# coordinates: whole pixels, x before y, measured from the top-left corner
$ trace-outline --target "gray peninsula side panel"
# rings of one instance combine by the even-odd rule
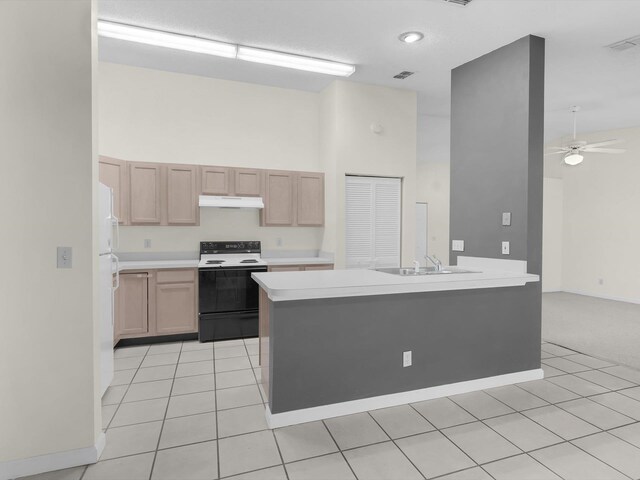
[[[540,324],[530,320],[530,312],[523,310],[540,283],[533,283],[518,287],[357,297],[279,302],[270,302],[270,409],[273,414],[294,410],[407,391],[504,374],[540,368]],[[412,351],[413,366],[402,368],[403,351]]]

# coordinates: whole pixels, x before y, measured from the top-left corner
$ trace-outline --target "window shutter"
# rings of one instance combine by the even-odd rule
[[[377,258],[376,265],[379,267],[400,267],[400,220],[401,204],[400,179],[377,179],[375,187],[374,210],[375,214],[374,219],[375,228],[374,233],[375,248],[374,257]]]
[[[370,182],[362,181],[361,177],[354,177],[348,176],[346,180],[346,268],[368,268],[373,257],[373,206],[372,202],[373,192],[373,186]]]
[[[401,179],[385,178],[346,176],[346,268],[391,267],[400,267],[401,185]]]

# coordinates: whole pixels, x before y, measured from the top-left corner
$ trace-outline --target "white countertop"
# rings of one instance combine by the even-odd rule
[[[487,270],[480,272],[414,276],[403,276],[370,270],[328,270],[320,271],[253,273],[252,276],[267,293],[272,302],[311,299],[378,295],[487,288],[522,286],[527,283],[540,281],[538,275],[502,270]],[[456,266],[446,268],[455,270]]]
[[[199,260],[146,260],[142,261],[120,261],[120,271],[133,270],[164,269],[181,268],[197,268]]]
[[[324,257],[319,257],[263,257],[261,258],[269,265],[298,265],[321,264],[333,264],[334,260],[330,258]]]

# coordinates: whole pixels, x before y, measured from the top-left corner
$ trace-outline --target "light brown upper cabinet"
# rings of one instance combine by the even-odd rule
[[[262,170],[255,169],[224,167],[208,166],[201,166],[201,194],[205,195],[228,196],[262,196]]]
[[[201,166],[201,193],[204,195],[210,195],[225,196],[231,194],[232,184],[232,173],[230,167]]]
[[[261,225],[268,226],[293,226],[295,222],[295,172],[270,170],[265,172],[265,185],[264,198],[265,206],[261,213]]]
[[[299,226],[323,226],[325,215],[324,207],[325,203],[324,196],[324,173],[316,173],[298,172],[296,175],[296,224]]]
[[[130,210],[130,223],[133,225],[148,225],[161,224],[162,218],[161,209],[161,166],[153,163],[129,163]]]
[[[316,173],[285,171],[265,171],[265,182],[264,199],[265,205],[260,217],[262,226],[324,226],[324,174]]]
[[[119,223],[123,225],[128,224],[128,198],[127,165],[125,161],[107,157],[99,156],[99,181],[113,190],[114,215],[119,219]]]
[[[182,165],[172,164],[166,166],[167,186],[167,194],[166,199],[167,203],[166,220],[166,225],[199,225],[198,190],[198,167],[191,165]]]
[[[233,170],[234,184],[233,195],[238,196],[253,196],[257,197],[262,195],[262,171],[257,169],[234,168]]]

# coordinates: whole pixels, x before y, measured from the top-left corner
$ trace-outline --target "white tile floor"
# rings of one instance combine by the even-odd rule
[[[640,372],[548,343],[541,345],[546,379],[273,430],[267,430],[257,368],[257,339],[202,344],[189,342],[116,349],[116,375],[103,400],[103,421],[108,443],[98,464],[31,477],[41,480],[210,480],[221,478],[268,480],[392,479],[495,480],[540,479],[640,479]]]

